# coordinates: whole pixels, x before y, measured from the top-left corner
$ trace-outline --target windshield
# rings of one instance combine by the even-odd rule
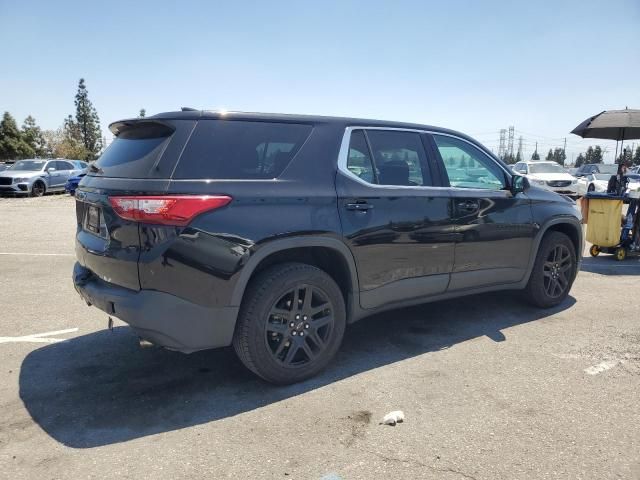
[[[563,168],[559,165],[554,163],[541,163],[539,164],[529,164],[530,173],[534,174],[547,173],[566,173]]]
[[[609,165],[600,164],[598,167],[599,173],[605,173],[610,175],[614,175],[617,173],[618,165],[614,164],[607,164]]]
[[[15,163],[10,169],[14,171],[18,170],[21,171],[37,171],[42,170],[46,162],[45,160],[22,160]]]
[[[598,180],[607,181],[610,179],[611,175],[607,174],[597,173],[598,174],[594,174],[595,179]]]

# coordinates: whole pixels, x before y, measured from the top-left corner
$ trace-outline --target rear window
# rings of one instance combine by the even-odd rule
[[[173,176],[174,179],[271,179],[276,178],[283,172],[310,134],[312,129],[311,125],[283,123],[224,120],[201,120],[198,125],[182,155]]]
[[[95,163],[95,167],[99,168],[99,174],[109,177],[142,178],[146,178],[159,161],[161,155],[173,132],[172,128],[162,124],[146,122],[123,129]],[[91,173],[98,173],[93,168]]]

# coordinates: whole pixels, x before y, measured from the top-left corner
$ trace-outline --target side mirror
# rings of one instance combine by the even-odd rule
[[[528,179],[526,177],[519,175],[515,175],[512,177],[511,190],[512,195],[526,191],[530,186]]]

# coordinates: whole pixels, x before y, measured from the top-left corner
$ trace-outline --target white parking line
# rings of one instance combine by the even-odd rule
[[[68,339],[55,338],[51,338],[52,335],[57,335],[77,332],[79,328],[72,328],[68,329],[48,332],[16,337],[0,337],[0,343],[14,343],[18,342],[39,343],[54,343],[61,342]]]
[[[11,252],[0,252],[0,255],[11,256],[75,256],[74,254],[66,253],[33,253]]]
[[[604,361],[596,365],[589,367],[584,370],[586,374],[592,375],[596,375],[605,371],[611,369],[616,366],[620,363],[622,363],[621,360],[611,360],[607,361]]]

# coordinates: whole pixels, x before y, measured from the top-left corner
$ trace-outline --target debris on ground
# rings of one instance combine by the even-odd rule
[[[399,411],[392,411],[385,415],[380,423],[381,424],[389,425],[394,426],[398,423],[402,423],[405,417],[403,411],[397,410]]]

